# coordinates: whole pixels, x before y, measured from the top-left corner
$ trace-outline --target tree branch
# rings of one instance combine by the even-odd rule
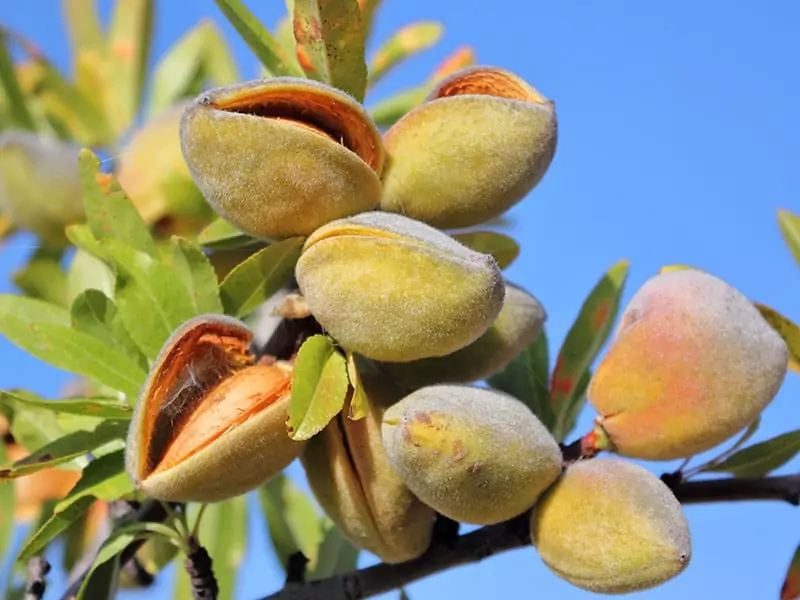
[[[316,581],[304,583],[289,583],[281,590],[261,600],[358,600],[375,596],[398,588],[409,583],[455,567],[478,562],[490,556],[530,545],[529,526],[529,512],[506,522],[485,527],[458,537],[450,544],[435,544],[418,559],[398,564],[382,564]],[[755,500],[779,500],[795,505],[800,504],[800,475],[751,479],[737,478],[702,481],[684,481],[673,473],[661,477],[682,503],[692,503]]]

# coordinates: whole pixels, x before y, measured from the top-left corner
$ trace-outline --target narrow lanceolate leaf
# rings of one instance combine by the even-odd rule
[[[88,224],[94,237],[98,240],[112,238],[153,256],[157,255],[155,243],[145,223],[112,174],[100,174],[100,160],[91,150],[83,149],[79,154],[79,169],[84,196],[84,205]]]
[[[297,59],[296,41],[294,36],[293,19],[294,10],[293,1],[287,3],[287,14],[277,23],[273,30],[276,41],[283,50],[287,58],[292,64],[295,69],[302,72],[302,68]]]
[[[241,81],[241,76],[230,47],[226,39],[215,23],[209,21],[209,30],[207,36],[206,53],[204,67],[204,74],[210,85],[219,86],[226,85]]]
[[[355,355],[351,351],[346,351],[347,373],[350,385],[353,389],[352,398],[349,405],[348,418],[352,420],[360,420],[367,416],[369,409],[369,400],[363,385],[361,379],[358,369],[358,362]]]
[[[219,587],[219,594],[216,600],[233,600],[236,596],[237,577],[245,552],[247,541],[247,502],[245,496],[240,496],[221,502],[207,505],[203,512],[197,536],[199,544],[205,548],[212,560],[213,571]],[[188,575],[182,567],[178,572],[174,598],[192,598],[192,590]],[[191,522],[194,515],[190,511],[189,517]]]
[[[495,388],[511,395],[527,405],[549,430],[553,429],[555,422],[555,416],[549,401],[548,383],[549,379],[549,353],[547,336],[544,327],[538,337],[508,364],[504,370],[487,379],[487,383]]]
[[[779,227],[784,238],[793,256],[798,264],[800,264],[800,216],[799,216],[785,209],[778,212]]]
[[[580,380],[568,403],[564,406],[559,419],[553,429],[552,433],[557,442],[564,442],[569,434],[574,429],[577,419],[587,402],[586,392],[591,380],[591,370],[586,370]]]
[[[383,1],[384,0],[357,0],[362,14],[362,20],[365,40],[369,40],[373,30],[373,21]]]
[[[297,45],[297,54],[301,65],[310,77],[327,83],[350,94],[359,101],[363,101],[367,85],[367,68],[365,60],[365,45],[361,12],[357,0],[294,0],[294,32]]]
[[[104,419],[112,419],[123,420],[132,418],[132,409],[131,405],[113,398],[69,398],[54,400],[45,400],[33,395],[10,391],[0,391],[0,401],[7,402],[13,401],[17,404],[34,410],[38,409],[55,413],[61,413],[91,416]]]
[[[321,431],[343,408],[349,385],[345,358],[333,345],[329,337],[322,335],[316,335],[307,339],[299,350],[293,371],[292,394],[287,425],[291,437],[296,440],[307,440]]]
[[[304,238],[294,237],[272,244],[249,257],[230,272],[220,286],[220,293],[226,314],[236,317],[243,317],[249,313],[279,290],[291,277],[300,254]]]
[[[12,275],[12,282],[27,296],[40,299],[50,303],[62,306],[66,306],[67,277],[60,264],[60,256],[50,254],[38,249],[26,264]]]
[[[151,97],[150,112],[154,114],[160,112],[181,99],[196,95],[198,80],[202,84],[202,70],[206,55],[208,31],[211,24],[207,21],[203,21],[187,32],[168,49],[155,68],[153,76],[153,91]]]
[[[151,538],[159,536],[168,538],[175,543],[179,543],[176,533],[164,524],[148,522],[137,522],[114,529],[104,541],[97,553],[93,564],[84,582],[77,595],[76,600],[92,600],[92,596],[87,593],[87,584],[94,572],[108,562],[115,559],[128,545],[137,540]]]
[[[16,75],[10,51],[9,36],[4,30],[0,29],[0,84],[4,93],[8,112],[14,125],[20,128],[31,130],[35,129],[35,124]]]
[[[520,250],[520,246],[514,239],[507,235],[491,231],[476,231],[452,235],[457,241],[479,252],[491,254],[501,269],[505,269],[515,261],[519,254]]]
[[[403,27],[386,40],[373,55],[369,68],[369,85],[374,86],[393,68],[408,58],[434,46],[441,38],[445,28],[438,22],[425,21],[413,23]]]
[[[217,6],[256,56],[273,76],[290,76],[303,77],[303,70],[296,69],[267,29],[252,13],[241,0],[214,0]]]
[[[800,327],[789,319],[774,309],[760,303],[756,302],[754,304],[764,318],[782,338],[786,344],[789,352],[789,368],[795,372],[800,373]]]
[[[24,561],[40,553],[48,544],[62,533],[71,525],[81,518],[95,500],[92,496],[86,496],[67,506],[62,510],[54,510],[52,515],[27,541],[20,551],[17,560]]]
[[[29,323],[7,314],[0,316],[0,333],[6,336],[10,342],[55,367],[99,381],[131,397],[135,397],[146,374],[129,360],[125,354],[116,348],[110,347],[93,336],[71,328],[47,323]]]
[[[800,596],[800,546],[799,544],[790,562],[780,594],[780,600],[797,600]]]
[[[154,0],[116,0],[108,36],[108,54],[110,61],[110,71],[113,81],[116,103],[108,108],[108,113],[114,124],[116,133],[124,131],[133,121],[141,106],[150,51],[153,25]]]
[[[550,402],[555,412],[557,423],[562,420],[576,393],[578,384],[601,350],[609,335],[618,312],[620,299],[629,269],[629,260],[622,260],[615,264],[602,278],[590,293],[582,306],[578,316],[568,333],[559,353],[551,379]]]
[[[6,483],[0,483],[0,548],[9,548],[11,543],[14,527],[15,497],[13,485]],[[0,464],[7,464],[8,460],[5,443],[0,443]]]
[[[0,294],[0,317],[11,316],[28,324],[41,323],[68,326],[70,322],[70,312],[63,307],[37,299],[11,294]]]
[[[149,359],[154,359],[173,331],[195,314],[189,292],[171,268],[147,255],[112,239],[103,240],[103,249],[118,269],[117,284],[115,295],[117,307],[129,333]]]
[[[32,405],[24,401],[28,399],[41,400],[31,392],[19,391],[12,392],[0,391],[0,413],[6,418],[9,423],[10,430],[17,442],[26,448],[38,448],[60,437],[65,433],[59,425],[56,414],[39,406]]]
[[[285,570],[290,556],[299,551],[303,553],[309,560],[307,568],[313,570],[317,564],[319,546],[324,538],[320,518],[310,497],[296,486],[285,474],[281,473],[258,489],[258,493],[268,530],[270,540],[281,567]]]
[[[323,539],[319,546],[317,564],[306,573],[307,579],[312,581],[355,570],[359,553],[358,549],[342,535],[341,531],[328,517],[323,517],[322,522]]]
[[[794,458],[800,451],[800,430],[795,430],[740,450],[720,464],[713,466],[706,470],[716,472],[727,472],[739,477],[761,477],[782,466]]]
[[[115,439],[123,439],[126,435],[129,423],[125,421],[106,420],[101,422],[93,431],[79,431],[67,434],[45,445],[7,467],[0,469],[0,482],[25,476],[45,469],[62,465],[86,454]]]
[[[204,247],[211,249],[234,249],[242,247],[254,245],[258,240],[246,234],[227,221],[221,218],[216,218],[197,235],[197,243]]]
[[[223,312],[216,273],[211,263],[205,254],[194,244],[186,239],[175,236],[170,239],[163,261],[167,266],[173,268],[176,274],[183,282],[188,292],[196,314],[219,314]]]
[[[100,21],[96,0],[62,0],[62,14],[69,36],[73,57],[82,51],[89,51],[101,54],[105,53],[105,42]]]
[[[81,477],[67,496],[58,503],[57,509],[62,510],[71,504],[86,496],[91,496],[99,500],[112,501],[131,493],[134,489],[132,481],[125,471],[124,450],[119,450],[100,457],[90,462],[83,471]]]
[[[148,368],[147,360],[129,334],[118,311],[113,302],[102,292],[89,288],[77,296],[72,305],[71,311],[72,319],[72,327],[76,330],[90,335],[112,348],[117,349],[130,360],[132,372],[145,372]]]

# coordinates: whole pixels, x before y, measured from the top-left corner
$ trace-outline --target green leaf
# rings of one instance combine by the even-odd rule
[[[206,77],[212,85],[221,86],[235,83],[242,80],[241,76],[230,48],[222,33],[214,22],[209,21],[209,28],[207,36],[206,53],[204,69]]]
[[[220,293],[226,314],[236,317],[245,316],[278,291],[292,275],[303,245],[304,237],[293,237],[271,245],[255,253],[231,271],[220,285]]]
[[[133,248],[153,256],[157,254],[156,245],[145,223],[116,180],[113,175],[99,174],[100,160],[91,150],[82,149],[79,154],[78,162],[84,197],[84,204],[88,224],[93,235],[99,241],[111,238],[127,244]],[[98,176],[106,180],[105,190],[100,186]]]
[[[307,440],[321,431],[343,408],[349,385],[345,358],[333,345],[329,337],[322,335],[314,335],[307,339],[300,348],[294,366],[290,407],[287,427],[293,440]]]
[[[591,370],[586,370],[582,376],[575,390],[568,402],[563,408],[561,418],[554,427],[552,433],[557,442],[563,442],[575,427],[576,421],[587,401],[586,393],[591,379]]]
[[[105,42],[99,17],[96,0],[62,0],[62,13],[71,44],[73,56],[83,51],[91,51],[101,54],[105,53]]]
[[[396,66],[405,60],[416,54],[433,47],[441,38],[445,29],[441,23],[430,21],[423,21],[409,24],[397,31],[380,46],[377,51],[373,54],[369,69],[369,87],[374,86]]]
[[[167,266],[172,268],[185,285],[191,299],[195,314],[219,314],[223,312],[223,308],[219,292],[219,285],[216,273],[210,261],[200,248],[191,242],[183,238],[173,236],[170,240],[163,261]]]
[[[620,299],[629,269],[629,260],[622,260],[613,265],[596,285],[585,300],[575,321],[567,334],[556,361],[551,380],[550,401],[556,416],[556,429],[563,431],[564,427],[562,422],[577,393],[578,385],[585,372],[589,369],[605,343],[610,333],[618,312]]]
[[[792,460],[800,451],[800,430],[795,430],[740,450],[721,463],[705,470],[715,472],[726,472],[738,477],[760,477],[764,476]]]
[[[35,130],[35,124],[19,83],[12,59],[9,44],[9,36],[4,30],[0,28],[0,84],[5,95],[7,109],[14,124],[22,129]]]
[[[83,471],[81,477],[67,496],[58,503],[57,507],[60,511],[83,497],[90,496],[100,500],[112,501],[125,496],[133,492],[134,488],[132,481],[125,471],[125,450],[118,450],[91,461]]]
[[[365,41],[363,31],[361,10],[357,0],[340,0],[333,2],[326,0],[294,0],[294,32],[297,45],[297,54],[301,64],[310,77],[327,83],[352,95],[357,101],[362,102],[366,93],[367,79],[367,66],[365,60]]]
[[[219,587],[218,600],[233,600],[235,597],[237,578],[246,549],[247,539],[247,500],[245,496],[238,496],[225,501],[206,505],[203,512],[198,532],[198,541],[208,552],[213,562],[213,571]],[[191,591],[188,575],[182,568],[178,575],[175,598],[191,598]]]
[[[786,344],[789,354],[789,359],[788,368],[795,372],[800,373],[800,327],[789,319],[774,309],[755,301],[754,304],[768,324],[779,334]]]
[[[24,391],[9,392],[0,390],[0,412],[9,422],[9,427],[17,442],[26,448],[38,448],[60,437],[65,433],[60,426],[54,413],[35,404],[38,397],[31,393]]]
[[[778,219],[781,232],[796,262],[800,265],[800,217],[792,212],[784,209],[778,212]]]
[[[14,523],[15,501],[14,486],[9,483],[0,483],[0,549],[10,548],[15,525]],[[6,464],[8,460],[5,443],[0,443],[0,464]],[[5,550],[1,552],[5,555]]]
[[[110,347],[119,349],[132,363],[133,372],[147,373],[148,367],[147,360],[129,334],[112,300],[98,290],[90,289],[80,293],[73,303],[71,311],[73,329],[90,335]]]
[[[99,447],[115,439],[125,439],[128,430],[129,422],[125,421],[106,420],[101,422],[94,431],[79,431],[67,434],[46,444],[23,458],[13,463],[10,467],[0,469],[0,481],[19,478],[45,469],[62,465],[76,458],[84,456]]]
[[[290,556],[299,551],[303,553],[309,560],[307,568],[313,569],[317,565],[318,550],[323,538],[320,518],[311,499],[290,480],[285,474],[281,473],[258,489],[258,494],[268,529],[269,537],[281,567],[285,570]]]
[[[784,582],[781,587],[780,600],[795,600],[800,597],[800,545],[798,545],[788,567]]]
[[[111,398],[92,398],[86,399],[82,398],[72,399],[44,400],[32,395],[8,391],[0,391],[0,399],[7,402],[12,400],[19,406],[56,413],[62,413],[96,417],[96,418],[122,420],[131,419],[133,410],[130,404]]]
[[[118,596],[120,569],[121,571],[121,556],[117,555],[111,560],[105,562],[93,570],[82,585],[83,595],[92,600],[115,600]]]
[[[100,243],[95,237],[88,225],[84,224],[76,224],[65,227],[65,233],[67,238],[76,247],[94,258],[103,260],[105,264],[109,262],[105,252]],[[112,283],[115,278],[112,271]],[[113,293],[113,284],[112,286],[112,295]]]
[[[214,0],[218,7],[251,50],[273,76],[288,76],[303,77],[303,72],[295,68],[285,55],[282,49],[270,33],[264,26],[249,10],[241,0]]]
[[[494,388],[500,390],[513,396],[528,406],[551,432],[555,424],[555,417],[549,401],[548,385],[549,371],[549,356],[547,336],[544,327],[540,334],[508,364],[504,370],[488,378],[487,383]]]
[[[175,532],[163,524],[151,522],[136,522],[114,529],[106,538],[98,551],[93,564],[84,583],[78,593],[76,600],[81,600],[92,597],[87,595],[86,583],[96,570],[109,561],[116,558],[127,546],[137,540],[159,536],[171,539],[174,543],[178,543]]]
[[[147,255],[112,239],[102,241],[103,249],[118,268],[117,284],[115,295],[117,307],[128,332],[149,359],[155,359],[164,344],[175,330],[187,320],[195,315],[195,310],[187,289],[171,268]]]
[[[95,500],[92,496],[85,496],[61,510],[55,510],[50,518],[27,541],[18,555],[18,561],[26,560],[38,554],[54,539],[62,533],[72,524],[78,520],[89,508]]]
[[[33,255],[27,263],[13,274],[12,281],[25,295],[43,300],[47,302],[61,306],[66,306],[67,277],[60,264],[60,257],[47,252],[40,248]]]
[[[325,517],[322,522],[323,538],[318,551],[318,557],[316,565],[306,573],[308,582],[329,577],[339,574],[352,571],[356,568],[359,550],[343,536],[340,530],[329,518]]]
[[[359,0],[359,3],[362,14],[362,20],[365,40],[368,41],[373,30],[373,24],[374,18],[380,7],[383,1],[384,0]]]
[[[418,86],[399,92],[383,100],[369,108],[370,115],[376,124],[380,127],[386,128],[390,127],[411,110],[421,104],[431,90],[430,84],[423,84]]]
[[[115,125],[115,131],[120,134],[133,122],[141,106],[150,52],[154,13],[154,0],[117,0],[110,21],[108,40],[110,71],[113,80],[114,104],[108,108],[108,113]]]
[[[257,239],[250,236],[241,231],[229,222],[221,218],[216,218],[198,234],[197,241],[200,245],[210,249],[234,249],[252,245],[259,242]]]
[[[68,268],[67,280],[66,300],[69,306],[80,293],[88,289],[95,289],[113,299],[115,276],[111,268],[104,262],[82,249],[78,248]]]
[[[58,368],[99,381],[131,397],[136,397],[146,374],[128,359],[126,355],[117,349],[109,346],[90,335],[67,327],[45,323],[29,323],[6,314],[0,314],[0,332],[7,337],[9,341],[34,356]]]
[[[514,239],[507,235],[491,231],[476,231],[467,233],[455,234],[451,236],[461,243],[479,252],[492,255],[500,268],[504,269],[511,265],[519,255],[520,249],[518,244]]]
[[[45,323],[56,325],[68,326],[70,322],[70,313],[64,308],[38,299],[34,299],[12,294],[0,294],[0,317],[11,316],[27,324]]]

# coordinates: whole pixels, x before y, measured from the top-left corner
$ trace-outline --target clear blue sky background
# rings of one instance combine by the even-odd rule
[[[632,265],[624,301],[665,263],[689,263],[720,276],[753,298],[771,305],[800,322],[800,274],[777,231],[776,211],[783,206],[800,212],[800,81],[798,77],[800,4],[787,0],[767,3],[677,0],[669,3],[508,0],[501,2],[387,0],[377,22],[376,42],[414,19],[435,19],[447,24],[447,33],[440,46],[398,69],[374,97],[420,82],[440,59],[461,43],[473,43],[480,61],[513,69],[556,102],[560,121],[559,149],[548,175],[534,192],[511,212],[518,222],[512,232],[523,244],[522,256],[507,274],[536,294],[548,309],[552,352],[556,351],[590,287],[611,264],[626,257]],[[655,590],[637,595],[644,600],[683,598],[776,599],[788,561],[800,537],[800,512],[785,504],[771,502],[687,507],[695,550],[692,564],[681,577]],[[531,549],[523,549],[432,577],[407,587],[412,599],[557,598],[568,600],[592,597],[554,577]],[[0,21],[29,34],[60,65],[68,65],[58,0],[0,3]],[[280,572],[260,527],[254,524],[236,598],[253,598],[280,587]],[[0,387],[27,386],[44,395],[55,395],[66,376],[42,366],[2,340]],[[211,0],[181,1],[161,2],[155,37],[156,57],[202,16],[224,21]],[[756,441],[799,427],[800,377],[790,374],[781,393],[765,414]],[[30,249],[19,245],[0,249],[0,291],[9,292],[7,277]],[[256,74],[256,60],[223,22],[245,75]],[[246,2],[271,27],[283,12],[283,2]],[[172,582],[164,578],[146,597],[166,598]],[[647,463],[656,474],[676,465]],[[800,462],[797,458],[779,472],[797,472]],[[593,415],[587,409],[579,424],[585,430]]]

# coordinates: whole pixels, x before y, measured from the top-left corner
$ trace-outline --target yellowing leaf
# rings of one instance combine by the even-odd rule
[[[783,209],[778,212],[779,227],[786,242],[793,256],[798,264],[800,264],[800,216],[797,215],[787,210]]]
[[[438,22],[424,21],[410,24],[400,29],[387,40],[383,44],[375,53],[370,61],[369,76],[369,85],[374,86],[393,68],[408,58],[416,54],[432,47],[440,40],[444,30],[443,26]]]
[[[367,416],[369,409],[369,400],[362,383],[358,368],[356,356],[351,351],[346,352],[348,378],[353,391],[348,413],[348,418],[352,420],[360,420]]]
[[[452,235],[456,240],[476,251],[492,255],[500,268],[505,269],[515,261],[519,254],[520,250],[520,246],[514,239],[507,235],[491,231],[476,231]]]
[[[800,327],[789,319],[774,309],[760,303],[756,302],[754,304],[764,318],[783,339],[787,346],[789,353],[789,369],[800,374]]]

